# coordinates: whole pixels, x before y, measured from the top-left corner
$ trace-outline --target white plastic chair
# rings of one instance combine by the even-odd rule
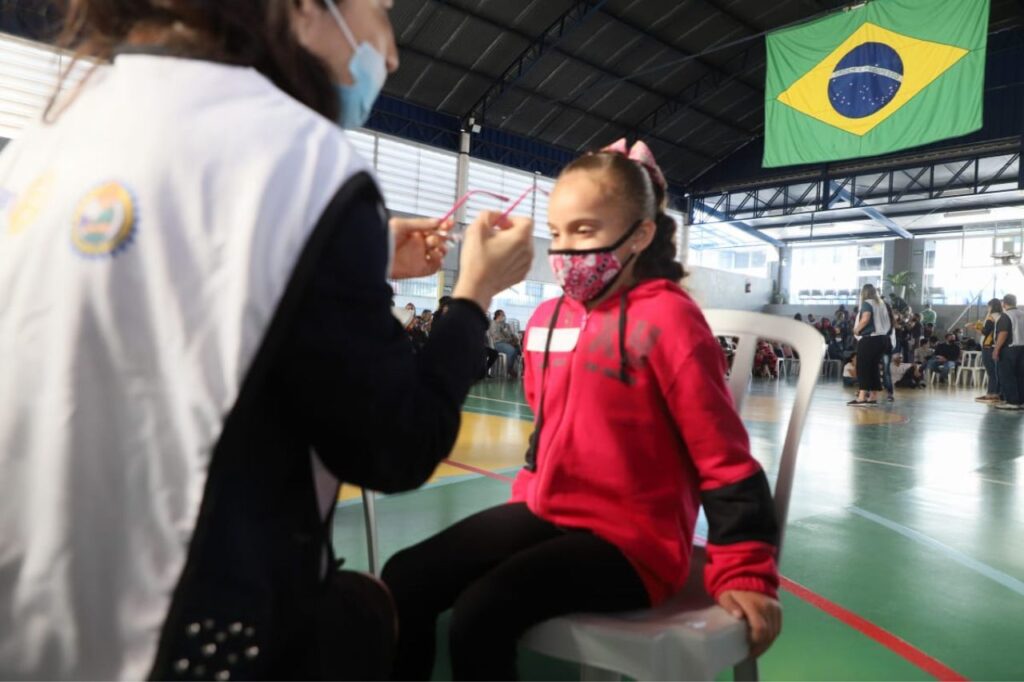
[[[962,363],[957,369],[955,384],[960,385],[962,378],[964,387],[970,385],[980,385],[980,378],[987,373],[982,364],[980,351],[966,351],[962,353]]]
[[[654,609],[613,615],[578,614],[549,620],[527,631],[520,644],[544,654],[581,663],[583,680],[618,680],[623,674],[638,680],[713,679],[721,672],[732,666],[736,680],[755,680],[758,676],[756,660],[748,659],[747,625],[715,604],[703,587],[704,550],[694,547],[688,584],[666,603]],[[709,310],[704,314],[715,335],[739,338],[728,383],[738,411],[746,397],[758,338],[766,338],[790,344],[810,367],[819,366],[825,354],[824,340],[815,329],[803,323],[781,317],[741,311]],[[798,378],[797,393],[784,442],[774,494],[774,500],[780,528],[780,550],[788,509],[798,448],[809,404],[819,375],[809,371]]]
[[[822,376],[830,379],[833,375],[838,378],[841,374],[842,370],[842,365],[841,361],[832,359],[824,359],[822,365]]]

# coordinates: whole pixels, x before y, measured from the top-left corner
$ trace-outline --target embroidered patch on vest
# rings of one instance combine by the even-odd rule
[[[79,254],[88,257],[115,256],[129,245],[135,233],[136,215],[135,203],[131,193],[123,184],[116,182],[107,182],[91,190],[77,205],[72,224],[72,246]]]
[[[6,232],[12,236],[21,233],[37,220],[44,208],[53,188],[53,174],[48,172],[41,175],[31,182],[27,189],[9,202],[9,208],[6,218]]]

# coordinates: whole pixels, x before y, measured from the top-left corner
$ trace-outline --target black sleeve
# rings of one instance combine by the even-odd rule
[[[983,339],[989,335],[993,333],[995,326],[991,319],[987,319],[984,324],[981,333]]]
[[[486,316],[476,303],[455,299],[435,321],[429,339],[418,354],[390,308],[391,290],[385,279],[388,254],[387,224],[378,193],[370,182],[355,194],[347,184],[332,200],[314,233],[328,231],[296,311],[296,320],[275,365],[275,377],[286,397],[292,422],[335,476],[348,482],[388,493],[421,486],[453,448],[459,428],[461,407],[483,361]]]
[[[771,490],[763,469],[755,474],[734,484],[700,493],[709,526],[708,542],[717,545],[726,545],[749,541],[758,541],[778,546],[779,530]]]
[[[997,334],[1003,332],[1012,333],[1012,323],[1009,317],[1005,314],[1000,317],[995,328]]]

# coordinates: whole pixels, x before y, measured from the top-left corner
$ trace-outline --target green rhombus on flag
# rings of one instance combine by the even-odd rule
[[[868,4],[767,36],[766,127],[764,167],[770,167],[874,156],[973,132],[982,126],[984,79],[990,0],[874,0]]]

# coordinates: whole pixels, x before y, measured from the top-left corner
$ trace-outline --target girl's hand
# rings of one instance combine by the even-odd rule
[[[777,600],[758,592],[734,590],[727,590],[718,597],[718,603],[732,615],[737,618],[746,620],[749,628],[750,658],[756,658],[763,654],[781,632],[782,622],[781,605]]]
[[[392,269],[389,275],[392,279],[405,279],[432,275],[439,271],[447,251],[444,234],[453,227],[452,221],[442,221],[435,219],[391,218],[389,223],[394,239],[395,248]]]

